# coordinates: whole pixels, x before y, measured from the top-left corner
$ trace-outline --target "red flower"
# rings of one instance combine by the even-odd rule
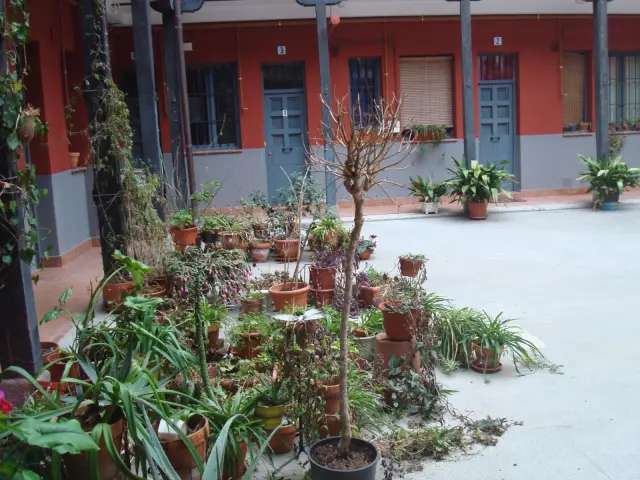
[[[377,235],[370,235],[370,238],[373,239],[377,238]]]
[[[9,413],[13,408],[13,404],[6,399],[4,393],[1,389],[0,391],[0,410],[4,415],[8,415]]]

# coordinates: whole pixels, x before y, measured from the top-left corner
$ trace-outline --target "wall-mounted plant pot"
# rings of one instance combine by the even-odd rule
[[[405,258],[399,257],[400,272],[402,276],[411,277],[416,277],[420,271],[421,268],[424,263],[424,260],[416,260]]]
[[[308,302],[308,293],[311,287],[307,284],[302,282],[295,283],[291,282],[275,285],[269,288],[269,294],[271,295],[273,302],[275,311],[280,312],[289,307],[306,307]]]
[[[79,162],[80,153],[78,152],[70,152],[68,153],[70,164],[72,169],[74,169],[78,168]]]
[[[221,242],[223,248],[229,250],[235,249],[239,247],[240,243],[240,237],[237,233],[227,232],[221,232],[219,235]]]
[[[353,333],[355,337],[355,341],[361,358],[368,361],[372,361],[374,358],[376,338],[375,335],[369,336],[362,330],[358,329],[354,329],[352,333]]]
[[[264,299],[260,299],[252,300],[243,299],[241,302],[241,314],[245,315],[248,314],[254,314],[259,313],[263,310]]]
[[[309,454],[312,476],[313,480],[375,480],[376,476],[376,470],[379,459],[379,454],[375,446],[371,443],[358,438],[352,438],[350,448],[351,450],[366,451],[370,452],[370,463],[359,468],[351,470],[342,470],[331,467],[331,464],[326,465],[324,459],[335,459],[338,445],[340,437],[333,436],[328,438],[322,439],[315,443],[311,448]],[[322,453],[329,444],[333,449],[326,453]]]
[[[103,436],[101,436],[99,444],[100,449],[97,453],[98,460],[97,464],[98,470],[97,478],[104,480],[118,480],[123,478],[119,468],[113,461],[110,456]],[[91,460],[88,452],[85,451],[74,455],[66,454],[64,457],[64,462],[66,469],[67,478],[87,478],[88,474],[91,470]],[[111,433],[115,449],[120,453],[124,432],[124,420],[120,419],[111,425]]]
[[[252,257],[252,260],[257,263],[263,263],[268,261],[269,256],[271,248],[271,242],[252,242],[250,245]]]
[[[172,236],[174,242],[181,252],[184,252],[187,246],[191,246],[196,244],[197,233],[197,227],[193,226],[194,227],[182,228],[172,227],[169,229]]]
[[[495,373],[500,371],[502,367],[500,360],[503,349],[487,348],[474,344],[472,344],[472,349],[475,355],[475,361],[471,364],[471,368],[476,371],[484,373]]]
[[[259,405],[255,407],[255,415],[258,419],[262,420],[264,424],[264,428],[269,430],[273,430],[277,428],[280,424],[284,415],[285,411],[285,405],[271,406],[267,406]]]
[[[113,278],[108,282],[106,283],[103,289],[103,301],[107,310],[113,310],[122,304],[125,297],[133,293],[135,286],[134,282],[127,279],[117,278]]]
[[[409,341],[415,335],[417,319],[419,312],[415,308],[404,312],[391,311],[389,307],[394,304],[391,302],[380,303],[379,307],[383,314],[383,321],[385,332],[390,341]]]
[[[423,213],[428,214],[438,214],[439,210],[439,206],[437,202],[424,202],[423,201],[422,206]]]
[[[296,435],[297,431],[294,425],[285,425],[279,427],[274,436],[270,439],[269,444],[275,454],[282,454],[287,453],[293,450]],[[267,436],[272,432],[267,429]]]
[[[373,250],[371,249],[367,249],[361,252],[358,252],[358,256],[361,261],[365,261],[370,259],[371,255],[373,254]]]
[[[335,286],[335,277],[336,273],[335,269],[331,268],[320,268],[312,264],[309,268],[310,286],[315,289],[323,289],[321,290],[333,289]]]
[[[375,307],[380,298],[380,293],[381,287],[360,286],[360,299],[362,303],[365,307]]]
[[[335,292],[333,288],[325,289],[316,289],[310,288],[311,292],[314,299],[317,307],[329,306],[333,304],[334,296]]]
[[[196,461],[184,442],[180,437],[174,440],[161,440],[160,443],[171,464],[181,478],[199,478]],[[199,415],[194,415],[188,420],[187,425],[191,427],[192,433],[186,436],[192,444],[201,460],[204,460],[207,452],[207,440],[210,433],[207,419]],[[191,476],[195,474],[198,476]]]
[[[282,262],[287,262],[297,260],[298,256],[298,252],[300,241],[299,239],[292,239],[286,240],[274,239],[274,248],[276,256],[277,261]]]
[[[487,213],[488,201],[482,202],[470,202],[466,204],[466,207],[468,218],[474,220],[485,220],[487,217]]]

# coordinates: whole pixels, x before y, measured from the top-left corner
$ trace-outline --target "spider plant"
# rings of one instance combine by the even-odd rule
[[[379,308],[361,309],[359,322],[354,323],[354,330],[357,329],[364,331],[365,336],[369,337],[381,332],[384,331],[383,318],[382,312]]]
[[[321,245],[325,245],[332,242],[334,239],[339,241],[346,231],[346,228],[340,219],[327,213],[320,221],[313,223],[309,229],[308,235],[311,244],[318,246]]]
[[[435,346],[442,367],[446,374],[458,368],[460,364],[467,365],[471,356],[470,344],[474,325],[484,315],[480,311],[468,308],[449,308],[442,311],[433,317],[433,324],[435,336],[437,340]]]

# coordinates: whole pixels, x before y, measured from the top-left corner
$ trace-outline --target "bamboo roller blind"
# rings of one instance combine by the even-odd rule
[[[401,119],[403,127],[420,124],[427,125],[444,125],[449,127],[453,126],[452,92],[452,57],[408,57],[400,59],[400,88],[403,101],[401,108]]]
[[[586,70],[586,58],[584,54],[568,53],[563,53],[563,68],[562,72],[563,80],[563,117],[564,127],[573,126],[582,121],[587,121],[584,117]]]

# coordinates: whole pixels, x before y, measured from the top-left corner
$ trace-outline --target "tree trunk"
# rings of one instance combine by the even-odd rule
[[[351,309],[354,270],[354,263],[358,241],[359,241],[364,220],[363,214],[364,194],[361,190],[351,192],[355,206],[355,214],[354,227],[351,233],[349,243],[346,262],[345,275],[345,294],[341,320],[340,337],[340,407],[341,437],[338,449],[340,455],[347,455],[352,435],[352,431],[350,423],[350,416],[348,400],[348,390],[347,381],[348,371],[347,367],[348,355],[349,314]]]

